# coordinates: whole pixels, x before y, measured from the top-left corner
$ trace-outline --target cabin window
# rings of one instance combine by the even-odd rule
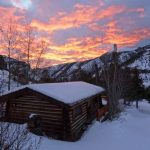
[[[82,115],[82,108],[83,107],[79,106],[75,108],[74,111],[74,118],[75,118],[80,115]]]

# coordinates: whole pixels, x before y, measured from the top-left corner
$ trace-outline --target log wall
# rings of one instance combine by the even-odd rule
[[[71,106],[48,97],[34,91],[26,89],[28,90],[25,90],[19,91],[11,95],[9,95],[3,98],[3,99],[7,99],[7,102],[6,119],[7,117],[9,122],[18,123],[24,123],[28,122],[30,114],[35,114],[39,116],[41,118],[41,122],[42,130],[45,134],[53,138],[63,140],[71,141],[75,141],[79,139],[87,126],[92,120],[96,118],[96,112],[98,108],[98,97],[101,95],[96,95],[90,98],[81,101]],[[80,107],[82,112],[77,115],[75,115],[75,110]]]
[[[93,97],[82,102],[75,105],[71,107],[70,107],[68,115],[69,115],[69,132],[70,136],[69,138],[73,141],[74,141],[78,140],[81,136],[83,132],[87,127],[87,125],[91,123],[93,120],[94,119],[96,118],[96,114],[98,106],[98,100],[96,95],[95,97]],[[81,107],[82,110],[81,114],[75,117],[74,114],[74,112],[77,107]]]
[[[41,117],[41,123],[43,131],[48,135],[56,136],[54,137],[56,138],[61,138],[58,136],[61,136],[63,132],[63,108],[62,108],[56,104],[55,104],[49,100],[49,101],[42,100],[42,99],[36,96],[30,95],[26,95],[18,98],[14,98],[9,101],[8,102],[8,106],[9,108],[7,112],[7,118],[8,118],[10,122],[21,123],[23,123],[28,122],[30,114],[36,114]]]

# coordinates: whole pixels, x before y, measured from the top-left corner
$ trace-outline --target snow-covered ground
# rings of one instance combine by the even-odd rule
[[[140,73],[140,77],[143,81],[143,84],[145,88],[146,88],[150,87],[150,73]]]
[[[133,63],[129,65],[129,67],[134,68],[136,67],[137,69],[146,70],[144,69],[149,70],[150,70],[150,49],[147,49],[147,50],[140,58],[136,59]]]
[[[43,138],[40,148],[40,150],[101,150],[149,150],[150,148],[150,104],[145,101],[139,103],[139,109],[135,109],[135,103],[134,105],[124,110],[126,111],[122,113],[119,119],[111,122],[103,122],[105,123],[96,122],[88,128],[89,129],[85,132],[80,141],[74,142],[66,142]]]
[[[8,87],[8,75],[9,75],[8,71],[4,70],[0,70],[0,95],[7,91]],[[19,86],[20,86],[20,84],[13,80],[11,80],[11,90]]]
[[[42,141],[40,145],[40,150],[92,150],[90,149],[97,150],[149,150],[150,148],[150,105],[147,101],[143,101],[139,103],[139,109],[135,109],[135,104],[125,109],[125,111],[121,113],[119,119],[111,122],[108,121],[103,123],[98,122],[94,122],[83,135],[81,139],[79,141],[75,142],[67,142],[50,139],[46,138],[42,138]],[[2,72],[1,70],[0,72],[0,78],[1,80],[4,75],[4,78],[7,82],[8,72],[6,71]],[[13,87],[18,85],[17,84],[16,82],[12,81],[12,83]],[[38,136],[32,135],[34,140],[35,137],[38,138]]]

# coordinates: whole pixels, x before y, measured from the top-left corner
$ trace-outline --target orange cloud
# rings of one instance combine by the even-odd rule
[[[141,15],[140,16],[140,17],[144,17],[145,15],[145,9],[143,8],[133,8],[128,10],[130,11],[128,12],[135,12]]]
[[[105,9],[101,10],[100,11],[98,7],[94,7],[89,5],[84,5],[78,4],[74,6],[74,11],[70,13],[64,12],[60,12],[55,16],[50,19],[48,23],[44,23],[37,20],[33,20],[31,23],[32,26],[37,28],[40,30],[45,31],[50,33],[57,30],[63,30],[71,28],[77,28],[81,26],[81,25],[85,25],[93,22],[98,21],[105,18],[106,19],[112,17],[125,11],[125,7],[123,6],[111,6]]]
[[[92,50],[94,48],[99,47],[97,46],[101,46],[101,38],[99,37],[87,37],[83,38],[72,38],[68,39],[68,42],[63,45],[57,46],[58,45],[50,46],[51,49],[55,49],[56,50],[65,52],[68,51],[72,50],[79,51],[83,51],[87,50],[85,51]]]
[[[116,43],[121,46],[119,47],[133,46],[135,45],[142,40],[146,39],[146,38],[150,37],[150,28],[145,28],[133,29],[132,31],[128,32],[124,29],[121,28],[117,26],[117,22],[115,21],[113,21],[111,22],[106,25],[108,27],[104,30],[105,34],[103,38],[103,43],[106,44],[112,44]]]
[[[100,37],[96,37],[94,38],[90,37],[87,37],[83,38],[72,38],[68,39],[67,43],[66,43],[63,45],[58,45],[54,44],[49,47],[52,51],[50,51],[46,54],[44,56],[45,59],[49,59],[51,63],[51,60],[56,60],[54,64],[63,63],[79,61],[81,61],[94,58],[99,56],[105,53],[106,53],[107,50],[100,47],[102,46],[101,39]]]
[[[14,20],[12,21],[18,21],[22,19],[25,19],[25,15],[24,17],[25,13],[24,15],[25,11],[23,10],[12,7],[7,7],[9,8],[3,7],[0,6],[0,18],[1,18],[0,22],[5,24],[8,22],[6,21],[10,19],[10,18]]]
[[[82,25],[86,25],[92,28],[93,25],[97,23],[96,22],[101,20],[104,19],[108,19],[112,18],[117,15],[122,13],[127,12],[133,13],[134,12],[138,14],[140,14],[140,16],[143,16],[144,14],[144,8],[137,8],[131,9],[127,8],[124,6],[117,6],[119,5],[110,6],[104,9],[100,8],[96,6],[78,4],[77,3],[74,7],[74,10],[71,12],[59,12],[53,17],[49,19],[48,23],[41,22],[37,20],[32,20],[31,25],[32,26],[37,28],[38,30],[43,31],[50,33],[54,32],[53,31],[70,29],[71,28],[78,28],[82,26]]]
[[[137,8],[131,9],[124,6],[111,6],[104,8],[99,7],[104,5],[103,0],[98,0],[101,4],[98,6],[85,5],[77,4],[75,5],[73,10],[69,13],[65,12],[59,12],[53,17],[49,19],[48,23],[41,22],[34,18],[31,22],[31,26],[36,28],[39,34],[36,38],[37,42],[40,40],[43,40],[49,43],[49,51],[42,57],[46,60],[50,60],[48,66],[61,63],[65,63],[69,62],[80,61],[97,57],[103,54],[109,50],[109,46],[116,43],[121,47],[132,46],[136,45],[139,41],[143,40],[150,36],[150,29],[146,28],[133,29],[132,31],[128,31],[120,26],[121,22],[127,26],[135,23],[135,21],[128,20],[124,21],[124,18],[116,20],[114,19],[116,15],[119,15],[123,13],[137,13],[141,17],[143,17],[145,12],[144,8]],[[83,25],[86,26],[93,31],[94,31],[92,35],[87,33],[85,37],[80,38],[76,37],[72,37],[68,39],[66,43],[59,45],[55,43],[54,39],[49,38],[47,33],[51,33],[60,30],[64,30],[74,28],[79,28]],[[24,10],[19,10],[15,8],[6,8],[0,7],[0,11],[1,23],[7,24],[7,20],[11,17],[18,22],[19,29],[22,30],[22,27],[19,21],[26,18]],[[107,22],[103,25],[99,25],[98,21],[102,21],[107,19]],[[4,53],[4,51],[0,50],[1,53]],[[98,35],[98,32],[103,33]],[[19,15],[15,15],[19,12]]]
[[[43,23],[39,21],[35,20],[32,21],[31,25],[34,27],[38,28],[38,29],[43,31],[50,32],[58,30],[62,30],[71,28],[76,27],[80,27],[80,25],[85,24],[89,22],[91,22],[91,17],[93,17],[95,12],[96,12],[97,8],[93,8],[93,7],[88,5],[86,6],[80,5],[76,5],[75,7],[75,11],[69,14],[68,14],[65,12],[60,12],[55,16],[49,20],[49,23]]]

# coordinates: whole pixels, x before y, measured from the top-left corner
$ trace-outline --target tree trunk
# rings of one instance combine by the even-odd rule
[[[138,101],[137,99],[136,101],[136,108],[138,109],[139,108]]]
[[[8,60],[9,58],[8,65],[8,73],[9,71],[8,80],[8,91],[10,91],[11,85],[11,66],[10,62],[11,64],[10,57],[10,49],[7,51],[9,51],[8,54]],[[10,44],[10,43],[9,42],[9,44]]]

